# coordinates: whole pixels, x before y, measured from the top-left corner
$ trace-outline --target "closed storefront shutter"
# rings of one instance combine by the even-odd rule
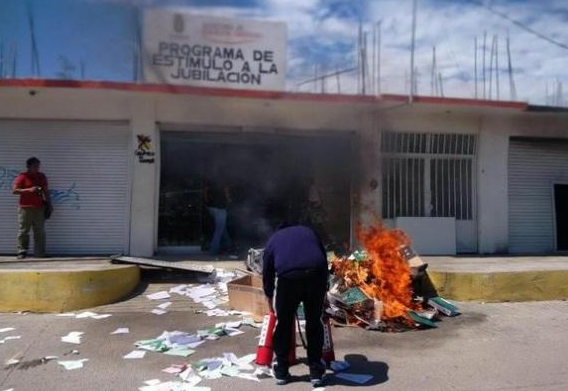
[[[54,208],[53,216],[46,224],[48,254],[75,255],[107,254],[128,251],[129,211],[129,129],[126,123],[27,121],[0,121],[0,254],[13,254],[16,250],[18,196],[11,195],[12,183],[18,173],[25,170],[25,161],[33,155],[41,160],[41,169],[48,177]]]
[[[552,189],[555,182],[564,181],[568,178],[568,143],[554,140],[533,140],[512,138],[510,143],[509,158],[509,187],[509,252],[514,253],[543,253],[555,251],[554,210]]]

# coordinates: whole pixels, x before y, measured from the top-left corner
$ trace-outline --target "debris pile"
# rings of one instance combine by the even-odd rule
[[[422,297],[423,292],[418,292],[413,288],[421,285],[415,283],[424,278],[426,266],[410,247],[410,240],[404,232],[395,229],[391,230],[379,224],[365,229],[360,228],[358,234],[359,240],[366,251],[356,251],[348,257],[331,257],[331,286],[328,295],[328,313],[339,323],[386,331],[400,331],[422,327],[437,327],[433,321],[438,313],[451,316],[458,314],[459,310],[447,301],[436,297]],[[428,305],[434,310],[427,310]]]

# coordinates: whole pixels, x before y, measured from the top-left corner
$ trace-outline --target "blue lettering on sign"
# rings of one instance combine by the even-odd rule
[[[80,203],[81,199],[76,187],[76,183],[74,181],[71,186],[66,190],[56,189],[49,189],[51,200],[54,205],[68,205],[77,209],[81,207]],[[19,170],[0,166],[0,190],[6,190],[11,191],[14,181],[20,172]]]

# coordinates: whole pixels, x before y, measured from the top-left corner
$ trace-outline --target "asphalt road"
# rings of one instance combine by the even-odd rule
[[[460,303],[464,315],[454,318],[445,318],[438,329],[394,334],[387,334],[350,328],[334,329],[336,356],[353,364],[350,372],[372,374],[373,380],[361,387],[329,376],[326,390],[348,390],[360,387],[379,390],[458,390],[462,391],[517,390],[568,391],[568,302],[536,302],[492,304]],[[126,301],[95,310],[100,313],[112,313],[112,317],[102,320],[65,318],[49,314],[0,314],[0,327],[16,327],[15,331],[0,334],[0,340],[8,335],[21,335],[21,339],[7,341],[0,345],[0,391],[12,388],[16,391],[46,391],[55,390],[107,391],[137,390],[145,380],[158,378],[163,381],[174,380],[173,376],[160,371],[171,364],[182,362],[186,359],[149,352],[142,360],[124,360],[122,356],[133,350],[135,340],[155,338],[165,330],[193,331],[209,327],[227,318],[211,318],[194,312],[197,306],[184,297],[176,297],[168,313],[160,316],[148,312],[158,304],[141,295]],[[207,342],[196,349],[196,353],[186,360],[191,361],[220,355],[224,352],[233,352],[239,356],[255,352],[258,329],[242,326],[245,334]],[[259,383],[243,379],[227,378],[201,382],[215,390],[310,390],[306,375],[307,367],[301,364],[291,369],[296,381],[284,387],[275,386],[273,379],[266,379]],[[53,361],[23,369],[3,369],[4,360],[23,353],[23,362],[53,355],[63,359],[89,358],[83,369],[67,371]],[[60,337],[72,331],[84,332],[82,345],[73,345],[61,342]],[[143,288],[147,293],[161,290],[175,284],[151,284]],[[130,327],[130,334],[108,335],[118,327]],[[80,350],[80,355],[67,354],[74,349]],[[298,347],[298,356],[305,356],[303,349]]]

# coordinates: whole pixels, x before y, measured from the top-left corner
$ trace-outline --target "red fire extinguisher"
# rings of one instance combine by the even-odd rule
[[[268,315],[264,316],[259,342],[256,355],[256,364],[263,366],[268,366],[272,364],[274,352],[273,347],[273,335],[276,323],[276,316],[274,312],[270,312]],[[295,326],[293,323],[292,332],[291,344],[288,359],[288,365],[292,366],[297,363],[296,352],[296,333]]]
[[[324,342],[322,352],[322,358],[328,366],[329,366],[332,361],[335,361],[335,356],[331,329],[331,325],[329,317],[324,317]]]

